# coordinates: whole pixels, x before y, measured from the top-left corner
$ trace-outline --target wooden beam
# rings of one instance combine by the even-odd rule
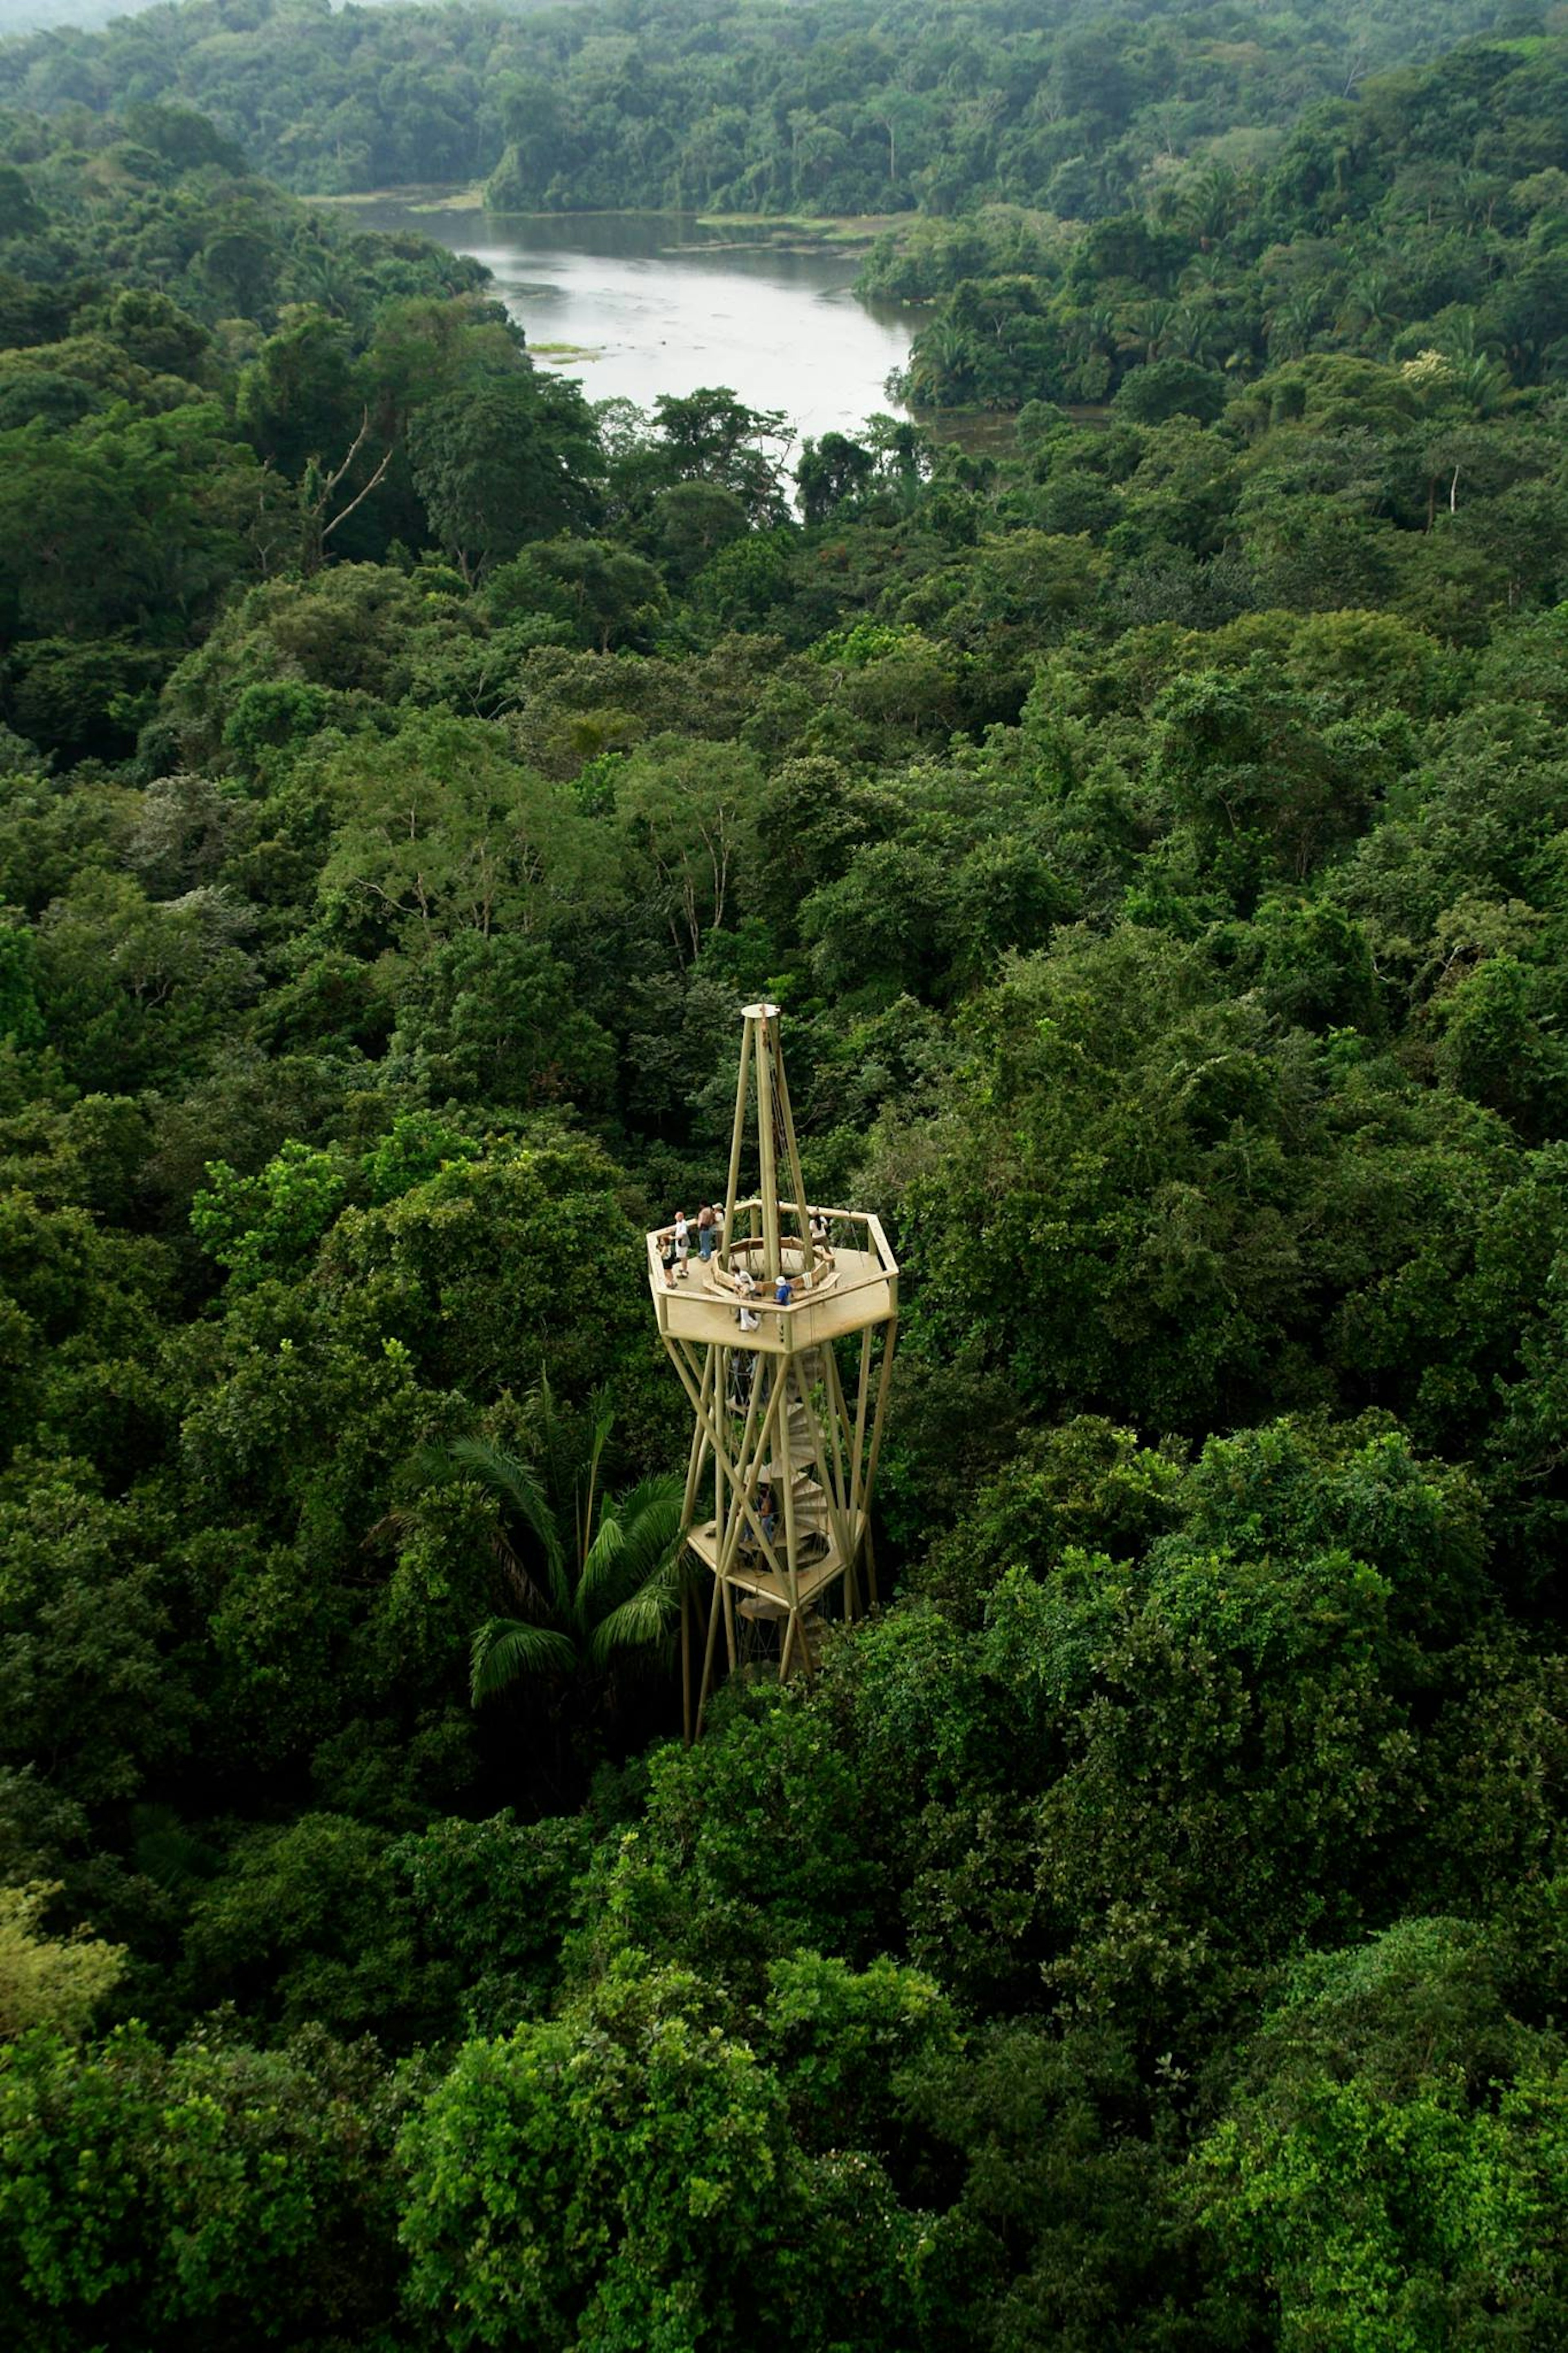
[[[842,1508],[852,1525],[853,1503],[847,1473],[847,1452],[851,1432],[836,1353],[832,1342],[824,1342],[821,1348],[828,1376],[825,1383],[829,1401],[829,1423],[832,1438],[837,1489]]]
[[[665,1338],[667,1351],[675,1366],[689,1401],[700,1419],[703,1410],[700,1390],[689,1374],[680,1353],[681,1343],[667,1333]]]
[[[760,1439],[756,1431],[756,1413],[761,1383],[761,1368],[754,1366],[752,1394],[740,1448],[732,1464],[730,1485],[735,1500],[730,1524],[721,1529],[716,1522],[715,1575],[721,1577],[729,1573],[749,1496],[754,1482],[754,1464],[765,1449],[767,1432],[777,1408],[777,1383],[772,1389]],[[748,1463],[753,1467],[748,1474]]]
[[[845,1568],[845,1605],[847,1618],[859,1615],[858,1569],[859,1514],[851,1489],[849,1450],[853,1443],[853,1432],[836,1351],[832,1342],[823,1343],[823,1353],[827,1370],[830,1402],[829,1423],[846,1531]]]
[[[818,1418],[805,1393],[805,1384],[797,1379],[803,1410],[811,1432],[815,1461],[841,1566],[847,1566],[850,1550],[848,1531],[838,1498],[828,1474]]]
[[[852,1457],[852,1508],[858,1518],[862,1505],[865,1435],[869,1388],[870,1350],[874,1326],[868,1325],[862,1330],[855,1431]]]
[[[728,1272],[730,1262],[730,1249],[739,1188],[740,1164],[744,1133],[748,1080],[752,1044],[752,1023],[744,1020],[737,1086],[736,1105],[725,1197],[724,1231],[721,1240],[721,1262]]]
[[[739,1491],[737,1506],[715,1569],[716,1576],[726,1578],[732,1570],[734,1555],[745,1520],[750,1518],[772,1569],[777,1574],[777,1561],[762,1532],[753,1506],[760,1471],[768,1451],[771,1433],[777,1419],[784,1392],[784,1384],[775,1379],[763,1420],[748,1460],[737,1461],[733,1483]]]
[[[865,1540],[868,1566],[868,1581],[872,1605],[876,1607],[878,1599],[874,1548],[871,1536],[870,1503],[883,1432],[896,1335],[896,1318],[885,1326],[882,1359],[869,1456],[865,1481]]]
[[[878,1464],[889,1389],[897,1326],[895,1319],[890,1319],[884,1328],[883,1351],[878,1389],[877,1403],[865,1482],[865,1492],[868,1514],[869,1499]]]
[[[700,1738],[708,1699],[710,1692],[715,1645],[721,1613],[716,1594],[710,1609],[702,1679],[696,1720],[696,1736]]]
[[[775,1084],[780,1113],[780,1123],[795,1197],[793,1205],[799,1231],[803,1257],[807,1270],[812,1266],[808,1208],[783,1058],[775,1044]]]
[[[755,1021],[758,1134],[761,1173],[759,1188],[764,1250],[764,1266],[770,1286],[776,1283],[781,1269],[778,1198],[773,1132],[773,1053],[771,1022],[764,1012]]]
[[[789,1431],[788,1401],[790,1389],[789,1366],[786,1361],[784,1378],[780,1382],[780,1392],[785,1402],[783,1419],[784,1442],[784,1513],[785,1535],[785,1565],[793,1626],[799,1606],[797,1565],[798,1556],[795,1510],[793,1451]],[[781,1681],[784,1666],[781,1658]]]
[[[681,1526],[683,1530],[689,1525],[694,1515],[696,1499],[705,1459],[706,1447],[709,1442],[703,1419],[700,1417],[695,1424],[683,1500]],[[709,1375],[705,1372],[702,1394],[707,1395]]]

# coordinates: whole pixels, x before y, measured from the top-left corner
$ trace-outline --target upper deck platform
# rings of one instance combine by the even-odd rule
[[[700,1258],[694,1224],[686,1275],[668,1282],[662,1261],[668,1227],[646,1235],[647,1277],[662,1335],[699,1345],[722,1345],[782,1356],[798,1353],[897,1315],[898,1266],[878,1218],[870,1214],[826,1208],[807,1212],[826,1223],[826,1240],[807,1252],[795,1239],[784,1240],[782,1263],[792,1286],[790,1304],[778,1304],[762,1262],[762,1240],[747,1230],[754,1203],[739,1202],[731,1240],[705,1263]],[[743,1266],[752,1269],[757,1288],[748,1298],[735,1277]],[[740,1320],[742,1304],[758,1317],[756,1329],[742,1330]],[[795,1203],[783,1202],[780,1210],[794,1215]]]

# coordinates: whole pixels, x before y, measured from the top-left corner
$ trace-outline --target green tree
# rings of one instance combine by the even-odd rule
[[[1412,1918],[1352,1952],[1310,1957],[1292,1974],[1249,2053],[1234,2108],[1199,2148],[1192,2185],[1195,2206],[1230,2277],[1268,2317],[1284,2347],[1423,2346],[1467,2338],[1546,2342],[1561,2326],[1568,2286],[1559,2216],[1568,2144],[1563,2070],[1555,2037],[1531,2033],[1510,2019],[1486,1940],[1463,1921]]]
[[[1180,415],[1192,416],[1204,424],[1213,424],[1223,412],[1226,396],[1224,377],[1185,357],[1167,356],[1131,372],[1118,389],[1111,406],[1113,413],[1139,424],[1155,425]]]
[[[300,1271],[311,1259],[348,1197],[352,1174],[342,1155],[290,1141],[256,1176],[244,1176],[226,1162],[208,1164],[208,1186],[195,1196],[191,1211],[191,1228],[208,1254],[228,1271],[231,1282],[239,1287]]]
[[[798,492],[804,519],[808,528],[826,522],[841,507],[865,495],[874,478],[876,463],[873,452],[843,434],[829,431],[818,440],[805,439],[796,471]]]
[[[347,323],[319,311],[296,313],[241,373],[237,388],[237,417],[263,457],[279,467],[292,480],[300,479],[310,459],[335,464],[353,442],[363,412],[355,384],[351,336]]]
[[[473,1636],[471,1695],[477,1705],[526,1676],[604,1675],[622,1654],[660,1649],[671,1630],[680,1592],[679,1546],[683,1482],[678,1474],[655,1472],[617,1499],[603,1485],[603,1463],[614,1425],[614,1410],[604,1397],[595,1399],[581,1430],[558,1404],[546,1380],[533,1399],[541,1468],[526,1462],[479,1438],[452,1440],[428,1467],[477,1482],[499,1507],[492,1535],[497,1558],[521,1616],[489,1620]]]
[[[695,962],[706,935],[724,928],[732,906],[751,832],[751,802],[761,782],[760,763],[742,744],[708,743],[665,733],[641,746],[619,767],[615,779],[616,812],[623,832],[654,873],[658,905],[682,960]]]
[[[784,521],[788,513],[784,487],[783,455],[792,437],[784,412],[754,412],[726,388],[702,387],[686,396],[659,395],[653,405],[662,461],[678,480],[706,483],[726,491],[738,500],[751,525],[761,528]],[[783,445],[776,455],[768,444]]]
[[[92,1937],[84,1927],[63,1938],[40,1933],[45,1908],[62,1892],[59,1883],[36,1883],[26,1886],[0,1888],[0,2041],[44,2026],[71,2039],[82,2034],[92,2011],[123,1975],[124,1949]]]
[[[700,480],[679,482],[660,491],[654,503],[652,518],[658,553],[672,580],[686,587],[723,549],[744,538],[750,527],[746,505],[733,491],[719,483]]]
[[[391,1859],[392,1839],[384,1830],[341,1814],[307,1810],[281,1828],[256,1827],[243,1833],[218,1870],[194,1891],[181,1962],[193,2008],[223,1997],[286,2034],[316,2026],[350,2037],[374,2031],[387,2042],[431,2040],[448,2025],[455,1986],[451,1965],[421,1951],[413,1917]]]
[[[131,2025],[81,2050],[41,2031],[0,2049],[0,2135],[7,2158],[0,2186],[0,2306],[29,2343],[60,2353],[84,2342],[131,2341],[162,2353],[208,2337],[250,2352],[283,2337],[300,2344],[382,2329],[392,2316],[393,2221],[387,2196],[388,2143],[402,2105],[368,2044],[346,2052],[316,2029],[279,2051],[252,2051],[228,2029],[208,2027],[166,2053],[142,2025]]]
[[[744,2040],[707,2021],[700,1980],[629,1955],[554,2022],[524,2025],[503,2041],[469,2043],[405,2129],[401,2150],[409,2182],[401,2228],[412,2306],[455,2348],[527,2340],[561,2349],[590,2341],[627,2353],[650,2344],[741,2349],[783,2335],[890,2348],[904,2342],[912,2317],[907,2278],[917,2227],[890,2195],[879,2167],[850,2154],[808,2160],[792,2139],[783,2086]]]
[[[531,543],[521,557],[491,573],[487,583],[487,605],[500,616],[549,610],[570,621],[578,639],[603,651],[645,642],[661,617],[666,601],[663,585],[653,566],[637,554],[599,540],[564,537]]]
[[[602,461],[590,412],[574,385],[530,370],[423,402],[409,421],[407,441],[413,477],[439,543],[471,581],[515,555],[524,544],[591,520]]]
[[[519,761],[510,730],[439,708],[404,712],[391,734],[378,731],[331,743],[315,773],[336,822],[316,889],[328,925],[348,944],[372,955],[391,944],[417,965],[454,939],[544,932],[579,909],[603,903],[611,885],[610,852],[572,793]]]
[[[595,1110],[606,1103],[614,1087],[614,1049],[604,1029],[574,1004],[568,969],[538,941],[467,932],[438,945],[419,964],[399,994],[396,1022],[383,1071],[389,1086],[406,1086],[426,1100],[530,1108],[564,1100]]]

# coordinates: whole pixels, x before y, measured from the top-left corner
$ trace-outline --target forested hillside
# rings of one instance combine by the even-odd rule
[[[0,101],[51,112],[169,101],[200,108],[262,169],[292,188],[325,194],[488,178],[497,208],[714,207],[752,213],[955,212],[984,197],[1090,216],[1117,209],[1143,179],[1184,158],[1235,164],[1264,153],[1313,100],[1349,98],[1371,72],[1431,56],[1474,31],[1535,22],[1503,0],[1280,0],[1265,14],[1237,0],[1131,5],[1068,0],[959,0],[934,12],[918,0],[710,0],[695,9],[665,0],[584,0],[560,6],[437,5],[328,8],[325,0],[179,0],[119,21],[100,36],[65,29],[0,46]]]
[[[1563,397],[1566,40],[1544,32],[1331,93],[1252,181],[1191,178],[1059,240],[1042,176],[965,181],[966,216],[884,251],[973,338],[999,252],[1019,293],[1009,454],[968,455],[890,416],[804,447],[719,389],[628,413],[536,368],[475,264],[317,215],[248,172],[231,111],[190,111],[191,75],[0,121],[0,2334],[39,2351],[501,2347],[623,2353],[1387,2353],[1559,2348],[1568,2334],[1568,1694],[1561,1585],[1568,1504],[1568,533]],[[885,1217],[907,1284],[878,1534],[889,1603],[787,1687],[735,1681],[684,1749],[668,1601],[634,1540],[689,1430],[647,1308],[642,1229],[721,1188],[742,1000],[779,1000],[809,1187]],[[1132,323],[1162,301],[1224,322],[1194,352]],[[617,1530],[586,1574],[588,1466]],[[535,1641],[495,1649],[522,1595]]]
[[[1435,355],[1471,385],[1479,414],[1493,409],[1505,385],[1551,382],[1568,367],[1568,179],[1562,164],[1568,106],[1568,43],[1532,37],[1477,42],[1431,65],[1371,82],[1356,98],[1319,108],[1264,161],[1186,161],[1146,185],[1136,206],[1090,224],[1000,205],[951,222],[924,217],[882,237],[861,276],[867,290],[938,305],[915,343],[905,390],[921,406],[1019,405],[1032,398],[1099,404],[1125,383],[1130,414],[1146,419],[1181,408],[1212,422],[1237,381],[1312,352],[1419,363]]]

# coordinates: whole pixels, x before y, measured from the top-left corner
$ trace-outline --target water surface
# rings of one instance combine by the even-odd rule
[[[862,302],[850,290],[858,254],[830,246],[794,251],[777,242],[776,226],[703,227],[694,216],[639,214],[520,216],[380,205],[357,212],[369,227],[414,231],[485,263],[510,313],[521,324],[538,362],[578,379],[588,399],[626,398],[647,409],[658,393],[683,395],[702,386],[727,386],[752,408],[783,410],[801,436],[857,429],[872,412],[892,410],[883,380],[907,360],[916,312]]]

